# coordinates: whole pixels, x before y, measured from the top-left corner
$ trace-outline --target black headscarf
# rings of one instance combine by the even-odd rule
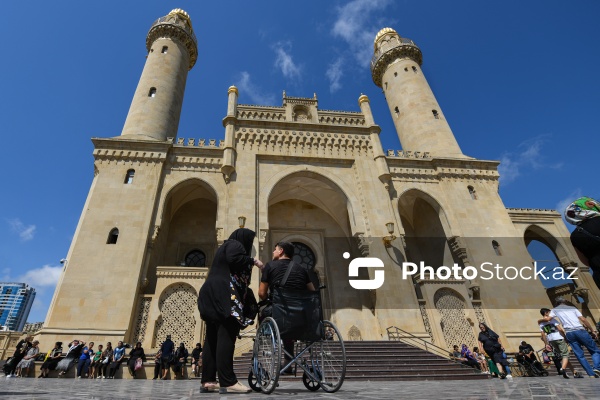
[[[499,335],[492,330],[484,323],[480,323],[481,326],[482,324],[485,328],[485,332],[489,338],[490,337],[492,339],[496,339],[496,341],[499,337]]]
[[[251,256],[252,246],[255,236],[255,232],[249,229],[245,228],[239,228],[232,232],[228,240],[235,240],[241,243],[246,251],[246,255]]]

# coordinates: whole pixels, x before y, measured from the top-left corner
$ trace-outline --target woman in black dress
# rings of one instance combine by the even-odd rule
[[[201,392],[213,391],[220,387],[216,382],[216,376],[218,371],[221,393],[245,393],[252,390],[239,383],[233,369],[233,358],[235,342],[240,329],[254,322],[245,317],[242,312],[253,265],[262,268],[264,264],[259,260],[250,256],[255,233],[249,229],[241,228],[234,231],[217,251],[205,282],[200,289],[198,304],[201,317],[206,323],[206,337],[203,349],[202,363],[203,363]]]
[[[43,378],[47,378],[49,371],[56,369],[58,363],[62,357],[62,342],[56,342],[54,347],[47,355],[45,360],[40,369],[41,375],[38,377]]]
[[[135,367],[138,359],[142,359],[142,362],[146,361],[146,357],[141,342],[137,342],[134,348],[130,351],[128,365],[129,371],[133,379],[137,378],[136,377],[136,371]]]
[[[480,332],[478,338],[480,345],[485,351],[492,361],[496,364],[502,379],[507,377],[511,378],[510,371],[507,360],[503,357],[504,349],[500,342],[499,335],[487,327],[484,323],[479,323]]]

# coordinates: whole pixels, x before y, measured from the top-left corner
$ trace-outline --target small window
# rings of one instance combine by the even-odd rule
[[[398,74],[396,73],[398,72],[394,72],[394,77],[397,77]]]
[[[163,46],[162,49],[161,53],[164,54],[166,54],[168,50],[168,46]]]
[[[493,242],[492,240],[492,245],[495,252],[497,256],[502,256],[502,251],[500,246],[498,242],[494,240]]]
[[[417,69],[414,65],[412,68],[412,69],[414,73],[417,73]]]
[[[473,186],[468,186],[469,193],[471,197],[473,200],[477,200],[477,194]]]
[[[119,234],[119,230],[117,228],[113,228],[108,235],[107,244],[116,244],[118,239]]]
[[[148,97],[155,97],[156,93],[156,88],[153,87],[149,90]]]
[[[439,115],[437,110],[432,110],[432,113],[435,119],[439,119]]]
[[[126,184],[131,184],[133,183],[133,179],[135,174],[135,170],[131,169],[127,171],[124,182]]]
[[[404,69],[405,72],[408,72],[408,68],[406,66]]]
[[[192,267],[204,267],[206,263],[206,257],[204,253],[200,250],[196,249],[191,251],[186,255],[185,260],[185,266]]]
[[[385,82],[385,88],[387,91],[388,84],[389,83]]]

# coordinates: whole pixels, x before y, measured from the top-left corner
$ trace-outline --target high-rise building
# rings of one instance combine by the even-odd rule
[[[9,330],[14,331],[21,331],[26,323],[28,317],[36,294],[35,289],[24,283],[14,283],[0,283],[0,326],[5,327]]]
[[[296,245],[298,261],[313,269],[324,287],[325,316],[336,324],[345,338],[353,340],[381,340],[395,327],[446,348],[458,343],[475,344],[479,330],[476,322],[487,322],[509,350],[516,350],[520,341],[540,338],[536,324],[541,306],[550,306],[553,295],[569,297],[592,322],[600,307],[600,295],[586,267],[579,265],[560,214],[553,210],[506,208],[499,194],[498,161],[482,160],[463,153],[422,70],[423,55],[415,42],[386,27],[375,37],[371,73],[375,85],[382,88],[394,122],[395,132],[383,132],[373,119],[369,97],[357,93],[357,110],[338,111],[321,109],[316,95],[306,98],[283,95],[281,107],[238,104],[238,87],[223,88],[223,119],[214,117],[215,127],[222,124],[221,136],[214,139],[182,138],[176,136],[187,76],[196,62],[226,62],[200,56],[190,16],[178,8],[154,22],[146,38],[147,58],[121,134],[93,140],[94,178],[39,340],[47,347],[56,341],[80,336],[97,342],[140,341],[145,349],[157,348],[167,334],[189,346],[201,341],[205,328],[197,307],[197,294],[206,278],[216,250],[239,225],[256,230],[255,253],[263,260],[270,260],[273,246],[282,239]],[[572,272],[573,283],[548,291],[532,275],[532,259],[526,246],[535,239],[551,249],[562,269]],[[356,290],[349,284],[349,258],[379,258],[385,264],[385,284],[369,290]],[[407,276],[406,262],[425,264],[440,273],[453,265],[466,272],[470,266],[502,266],[506,275],[491,280],[488,275],[450,278]],[[398,135],[403,149],[383,151],[379,134]],[[360,267],[359,279],[376,280],[380,271]],[[515,266],[530,272],[516,279]],[[92,277],[94,285],[81,286]],[[255,271],[253,287],[259,286]]]

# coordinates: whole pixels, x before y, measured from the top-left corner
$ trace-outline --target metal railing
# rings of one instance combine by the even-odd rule
[[[241,331],[235,346],[234,355],[239,356],[244,353],[252,351],[254,343],[254,339],[256,335],[256,327],[251,329],[247,329],[243,331]]]
[[[465,365],[458,361],[454,360],[451,356],[449,351],[423,339],[401,329],[395,326],[391,326],[386,329],[389,341],[400,341],[411,346],[420,348],[428,352],[441,357],[462,367],[471,369],[472,367]]]

